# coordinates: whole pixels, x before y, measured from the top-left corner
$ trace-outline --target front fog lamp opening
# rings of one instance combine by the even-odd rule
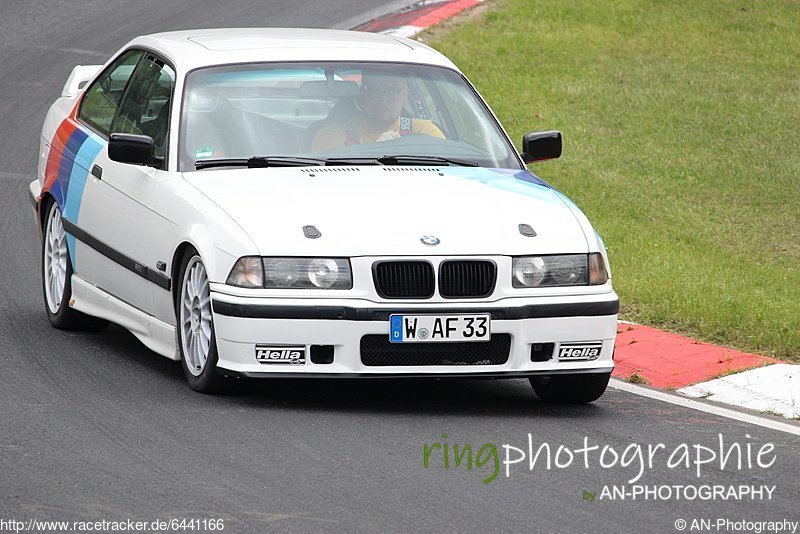
[[[264,257],[264,288],[290,289],[350,289],[352,285],[352,277],[349,260],[341,258],[274,258]]]
[[[226,284],[242,287],[263,287],[264,281],[263,277],[264,273],[261,257],[241,257],[234,265],[227,279]]]

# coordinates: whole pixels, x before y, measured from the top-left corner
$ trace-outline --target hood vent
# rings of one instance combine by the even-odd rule
[[[311,225],[303,226],[303,231],[306,238],[312,239],[316,239],[321,237],[321,233],[315,226]]]
[[[361,169],[357,167],[342,167],[335,166],[331,167],[316,167],[300,168],[299,171],[303,173],[310,174],[322,173],[339,172],[337,173],[346,172],[359,172]]]

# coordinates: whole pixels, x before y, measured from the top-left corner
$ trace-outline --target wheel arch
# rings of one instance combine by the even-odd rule
[[[44,231],[46,220],[48,210],[51,204],[56,202],[55,198],[50,192],[43,192],[37,204],[37,220],[39,228],[40,238],[44,239]]]
[[[186,255],[187,251],[192,250],[202,256],[193,243],[189,241],[183,241],[177,247],[173,256],[170,272],[173,306],[177,306],[177,299],[179,298],[180,286],[180,282],[179,278],[184,256]]]
[[[195,338],[195,343],[187,345],[183,338],[187,332],[183,330],[185,323],[181,316],[182,307],[180,303],[183,284],[182,273],[190,262],[183,260],[187,258],[199,257],[199,263],[205,268],[209,261],[215,261],[214,252],[216,248],[207,249],[208,254],[204,255],[202,250],[193,239],[187,239],[180,242],[175,251],[172,261],[171,270],[173,306],[175,310],[176,320],[175,339],[177,348],[184,374],[191,388],[199,392],[208,393],[220,391],[224,386],[224,379],[217,371],[216,366],[218,359],[216,344],[215,340],[210,297],[207,304],[208,308],[207,312],[200,312],[202,317],[208,313],[211,327],[205,361],[202,368],[197,365],[200,360],[187,355],[187,347],[190,352],[198,350],[190,347],[202,347],[202,344],[198,345],[198,338]],[[200,369],[199,373],[190,370],[190,364],[195,369]],[[210,240],[202,240],[207,246],[211,246]],[[192,335],[201,336],[200,330]],[[207,277],[208,271],[204,269]]]
[[[169,269],[172,291],[173,305],[176,301],[180,285],[179,277],[183,261],[187,251],[191,250],[199,255],[203,263],[210,282],[224,282],[227,278],[229,272],[235,262],[238,258],[215,246],[209,231],[200,226],[194,226],[184,233],[174,251]]]

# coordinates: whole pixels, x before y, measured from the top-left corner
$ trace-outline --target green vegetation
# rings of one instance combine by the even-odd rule
[[[580,205],[603,237],[611,256],[615,288],[621,296],[623,318],[731,346],[800,361],[800,51],[800,3],[789,0],[756,0],[687,2],[651,0],[571,1],[496,0],[454,24],[423,34],[420,38],[449,56],[473,81],[518,144],[526,131],[559,129],[565,138],[563,158],[530,167]]]
[[[732,376],[741,373],[756,369],[761,368],[769,364],[767,363],[763,363],[757,365],[740,368],[733,367],[720,371],[710,378],[711,380],[723,378],[728,376]]]
[[[632,373],[628,378],[628,382],[635,384],[645,384],[645,385],[649,384],[649,382],[646,377],[643,376],[636,373]]]

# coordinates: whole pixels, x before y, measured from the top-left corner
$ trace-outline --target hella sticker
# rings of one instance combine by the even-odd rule
[[[305,364],[305,346],[276,346],[256,345],[255,350],[255,356],[257,361],[262,364]]]
[[[558,359],[564,361],[576,361],[595,360],[600,356],[602,348],[602,342],[596,342],[573,343],[565,344],[561,344],[559,350]]]

